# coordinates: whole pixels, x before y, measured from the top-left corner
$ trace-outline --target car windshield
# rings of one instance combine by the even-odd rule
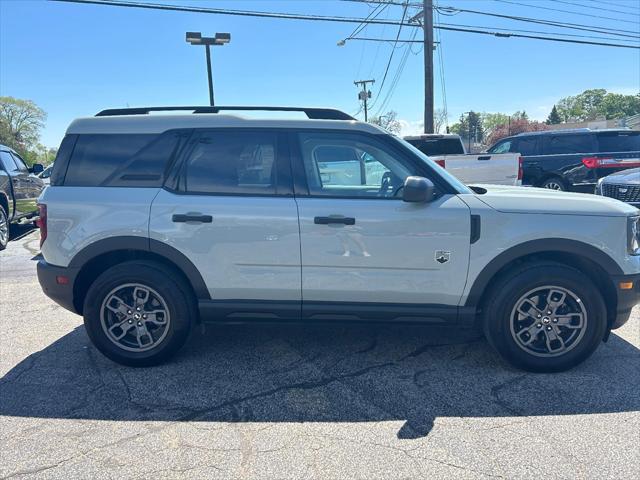
[[[459,180],[430,159],[422,152],[408,142],[400,138],[393,136],[393,138],[400,142],[406,148],[410,149],[418,158],[432,167],[460,193],[469,194],[473,193],[473,191]]]

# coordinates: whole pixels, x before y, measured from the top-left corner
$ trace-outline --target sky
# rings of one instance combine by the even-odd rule
[[[372,90],[373,114],[394,110],[403,124],[403,135],[420,132],[424,90],[422,45],[384,43],[349,40],[343,47],[336,44],[353,32],[354,24],[242,17],[31,0],[0,0],[0,95],[32,100],[49,114],[41,140],[45,146],[58,146],[72,119],[92,115],[105,108],[159,105],[207,105],[208,95],[204,47],[186,44],[185,31],[202,31],[204,35],[230,31],[232,43],[212,50],[216,104],[225,105],[332,106],[362,118],[354,80],[375,79]],[[444,80],[449,123],[454,123],[464,111],[512,113],[524,109],[532,119],[545,119],[556,100],[594,87],[631,95],[640,91],[640,50],[581,45],[436,30],[434,97],[436,109],[445,106],[441,76]],[[438,5],[624,30],[640,35],[640,5],[637,1],[549,0],[436,0]],[[246,1],[153,0],[157,3],[265,11],[365,18],[376,5],[334,0]],[[454,15],[436,14],[434,22],[550,32],[547,26],[460,12]],[[358,36],[395,39],[398,27],[369,25]],[[403,6],[387,6],[378,18],[401,19]],[[393,90],[389,90],[404,55],[408,48],[406,64]],[[417,28],[403,27],[399,38],[409,39]],[[384,86],[380,87],[392,50],[394,54]],[[564,33],[603,36],[597,33],[553,29]],[[418,7],[407,9],[407,16],[416,14]],[[620,39],[596,41],[619,43]]]

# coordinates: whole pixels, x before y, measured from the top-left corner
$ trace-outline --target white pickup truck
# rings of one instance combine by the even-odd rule
[[[477,154],[467,154],[460,136],[453,134],[426,134],[415,136],[407,136],[403,139],[411,144],[463,182],[467,184],[521,185],[522,177],[522,161],[519,153],[491,154],[487,153]]]

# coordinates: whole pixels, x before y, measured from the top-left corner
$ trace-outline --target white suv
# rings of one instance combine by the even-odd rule
[[[110,110],[72,122],[62,142],[48,187],[40,198],[43,261],[38,264],[39,280],[46,294],[66,308],[83,316],[89,337],[104,355],[126,365],[152,365],[169,358],[184,344],[190,331],[200,322],[346,321],[447,324],[458,328],[480,326],[495,349],[512,364],[531,371],[560,371],[584,361],[614,328],[621,327],[640,298],[640,212],[635,208],[609,198],[528,188],[465,186],[409,144],[370,124],[357,122],[342,112],[326,109],[258,107],[252,109],[296,111],[309,117],[301,120],[251,119],[228,113],[250,107],[172,107]],[[153,114],[156,110],[185,110],[192,113]]]

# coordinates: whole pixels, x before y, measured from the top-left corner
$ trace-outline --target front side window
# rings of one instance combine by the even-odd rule
[[[7,151],[0,151],[0,159],[4,167],[8,173],[18,173],[19,171],[18,167],[15,161],[13,156]]]
[[[22,173],[28,173],[28,168],[23,160],[19,155],[14,152],[14,153],[10,154],[12,155],[18,170]]]
[[[504,141],[506,142],[499,143],[491,149],[490,148],[489,153],[496,154],[510,153],[511,144],[511,141]]]
[[[186,162],[183,189],[189,193],[218,194],[248,194],[267,195],[276,193],[276,134],[272,132],[258,131],[216,131],[202,133]]]
[[[337,133],[303,133],[299,135],[301,149],[310,195],[330,196],[399,198],[406,177],[415,174],[414,169],[376,140],[361,135]]]

